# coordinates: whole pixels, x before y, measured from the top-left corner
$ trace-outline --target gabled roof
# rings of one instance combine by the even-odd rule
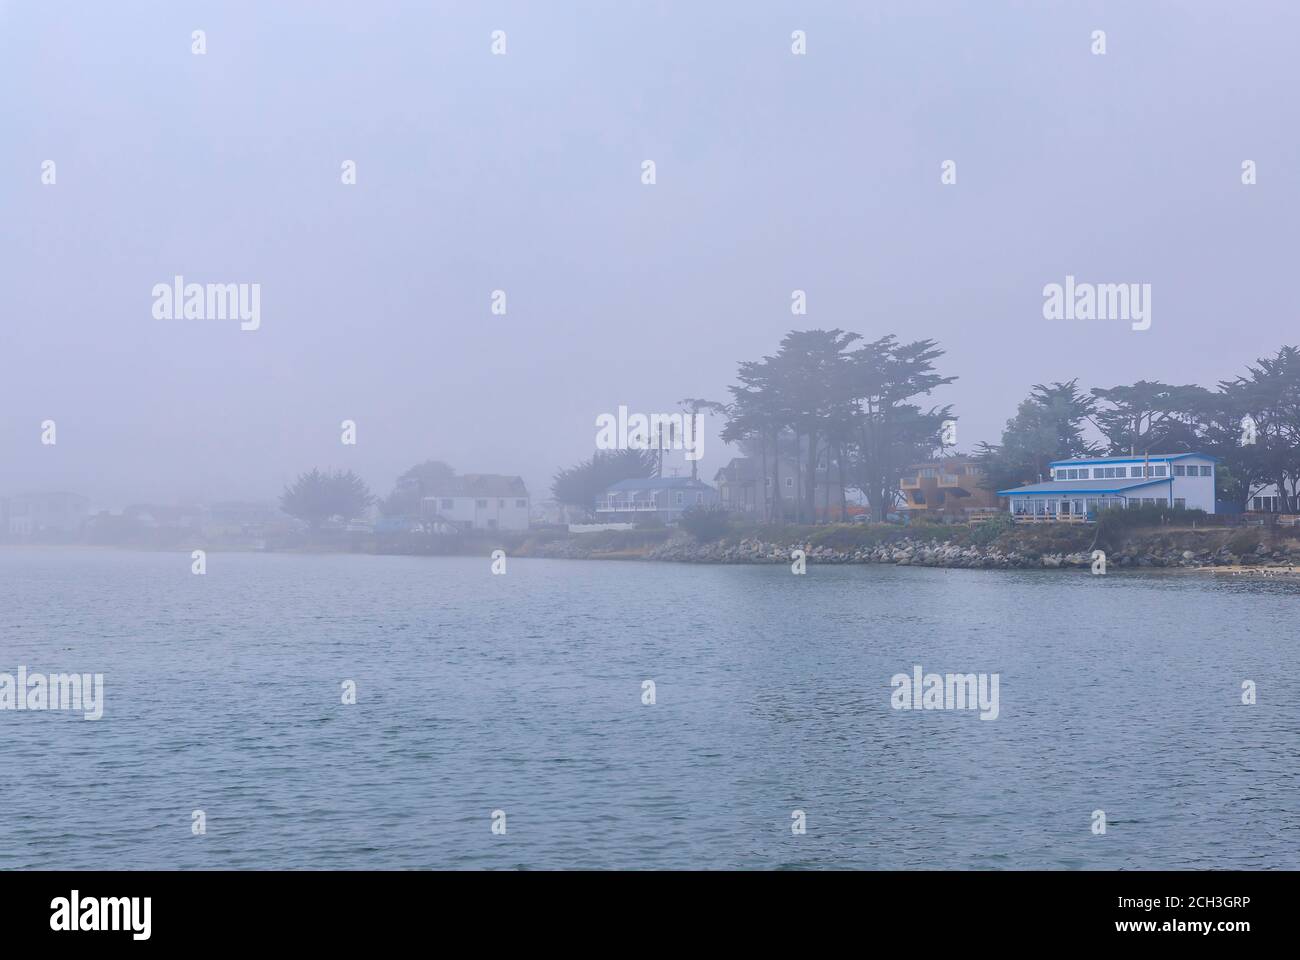
[[[714,477],[714,481],[752,481],[758,479],[758,468],[753,458],[738,457],[732,459],[726,466],[719,469]]]
[[[90,503],[89,498],[78,494],[65,491],[56,491],[52,492],[34,492],[20,493],[8,499],[12,501],[33,502],[42,501],[51,502],[56,501],[65,503],[69,502],[78,503]]]
[[[975,457],[968,455],[953,455],[935,460],[924,461],[908,464],[904,470],[908,472],[925,468],[939,468],[956,465],[965,466],[973,466],[983,470],[983,463]]]
[[[1114,463],[1141,463],[1145,461],[1166,462],[1189,457],[1197,457],[1218,462],[1220,458],[1208,454],[1195,452],[1176,454],[1150,454],[1145,457],[1132,455],[1114,456],[1081,457],[1050,462],[1049,466],[1077,464]]]
[[[997,496],[1005,496],[1044,493],[1072,494],[1077,493],[1097,493],[1104,494],[1121,493],[1134,489],[1151,485],[1169,483],[1173,478],[1166,477],[1151,479],[1135,478],[1127,480],[1119,479],[1106,479],[1102,480],[1090,479],[1041,482],[1011,489],[998,491]]]
[[[521,477],[489,474],[466,474],[455,477],[433,489],[429,497],[455,498],[478,497],[527,497],[527,491]]]
[[[662,478],[627,479],[611,485],[606,489],[610,491],[628,491],[674,489],[712,489],[709,485],[697,480],[692,480],[688,477],[668,477]]]

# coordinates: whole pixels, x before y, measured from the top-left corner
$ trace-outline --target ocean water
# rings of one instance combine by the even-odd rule
[[[813,565],[800,577],[784,566],[720,566],[510,559],[505,576],[492,576],[489,559],[209,553],[206,576],[191,575],[189,553],[12,548],[0,550],[0,671],[104,673],[105,715],[95,722],[67,712],[0,711],[0,868],[1127,868],[1300,868],[1300,585],[1188,574],[984,571]],[[890,677],[920,664],[925,671],[999,674],[999,717],[982,721],[976,712],[892,710]],[[1258,703],[1241,703],[1242,681],[1256,681]],[[807,834],[791,833],[793,810],[805,811]],[[356,682],[357,704],[341,703],[343,681]],[[192,811],[205,811],[206,835],[192,834]],[[1105,810],[1106,834],[1092,833],[1093,810]],[[505,835],[492,834],[493,811],[505,811]],[[645,679],[654,680],[656,703],[641,703]]]

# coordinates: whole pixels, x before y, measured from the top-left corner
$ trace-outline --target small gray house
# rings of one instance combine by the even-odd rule
[[[624,480],[609,486],[596,503],[596,514],[601,522],[636,522],[654,517],[666,524],[676,523],[684,511],[692,507],[719,503],[719,491],[702,481],[681,477]]]

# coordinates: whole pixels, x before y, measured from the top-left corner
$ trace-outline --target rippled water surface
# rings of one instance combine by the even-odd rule
[[[0,867],[73,868],[999,868],[1300,868],[1300,585],[1196,575],[959,571],[869,566],[773,567],[511,560],[503,577],[485,559],[209,554],[207,576],[192,576],[188,554],[52,549],[0,549],[0,671],[103,672],[107,708],[97,723],[69,713],[0,711]],[[891,710],[889,678],[917,664],[929,671],[1000,673],[1000,717],[983,722],[972,712]],[[342,680],[356,680],[358,704],[340,704]],[[191,835],[191,811],[206,811],[207,836]],[[1241,704],[1242,680],[1258,683],[1258,704]],[[806,811],[808,834],[791,835],[793,809]],[[491,835],[492,810],[506,811],[507,835]],[[642,705],[642,680],[655,680],[657,704]],[[1106,835],[1089,831],[1093,810],[1106,811]]]

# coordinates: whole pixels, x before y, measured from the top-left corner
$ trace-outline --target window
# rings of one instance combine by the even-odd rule
[[[1166,468],[1163,464],[1154,468],[1156,477],[1166,477]]]
[[[515,504],[516,508],[527,508],[527,499],[516,499]]]
[[[1153,498],[1143,498],[1142,503],[1147,506],[1153,506],[1156,504],[1156,500]]]
[[[498,502],[498,508],[504,508],[505,506],[505,500],[503,499],[499,499]]]
[[[1142,467],[1135,466],[1131,468],[1130,476],[1135,478],[1142,476]]]
[[[1178,509],[1186,509],[1186,502],[1185,498],[1174,498],[1174,507]]]
[[[675,499],[674,501],[677,506],[683,505],[683,493],[680,491],[675,491]]]
[[[1263,511],[1262,500],[1264,498],[1258,497],[1254,497],[1252,506],[1255,511]]]
[[[1200,467],[1200,476],[1205,477],[1212,477],[1212,466],[1204,465]]]
[[[444,498],[440,500],[440,509],[453,509],[453,499]]]
[[[1172,468],[1173,476],[1177,477],[1186,475],[1186,467],[1182,465],[1174,465]],[[1196,470],[1194,466],[1192,470]]]
[[[1094,479],[1098,478],[1102,478],[1104,475],[1104,468],[1094,468],[1092,475]]]
[[[1076,469],[1071,469],[1067,471],[1068,479],[1079,479],[1080,470]]]
[[[486,509],[487,505],[486,499],[477,499],[476,502],[476,508],[482,509]]]
[[[696,496],[696,504],[703,504],[703,492],[698,492]]]
[[[791,477],[785,477],[785,486],[788,488],[792,488],[794,485],[794,479]]]

